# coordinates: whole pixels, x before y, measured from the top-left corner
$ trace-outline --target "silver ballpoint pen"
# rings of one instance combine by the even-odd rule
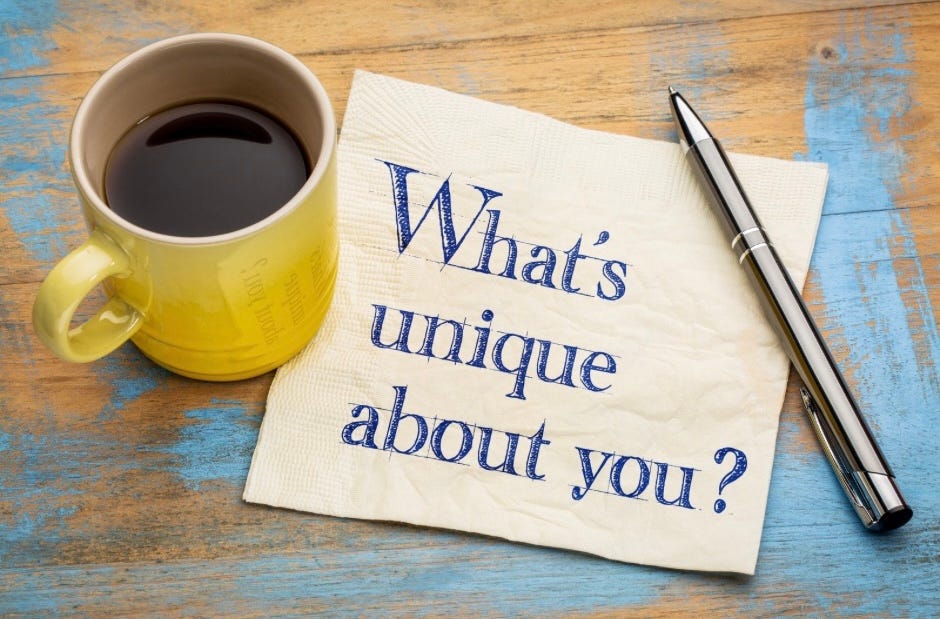
[[[778,334],[805,387],[801,388],[803,402],[821,445],[840,483],[861,520],[869,530],[883,531],[900,527],[911,519],[912,512],[897,487],[894,476],[860,413],[859,408],[801,298],[800,293],[788,275],[749,201],[724,151],[686,101],[674,88],[669,87],[669,98],[681,145],[722,225],[733,250],[758,294],[765,312]]]

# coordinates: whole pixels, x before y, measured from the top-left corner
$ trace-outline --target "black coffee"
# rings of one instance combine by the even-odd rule
[[[307,159],[298,141],[282,124],[257,109],[230,102],[202,102],[179,106],[152,115],[139,122],[123,136],[110,155],[105,172],[105,198],[110,208],[126,220],[151,231],[176,236],[212,236],[238,230],[260,221],[280,208],[299,190],[309,175]]]

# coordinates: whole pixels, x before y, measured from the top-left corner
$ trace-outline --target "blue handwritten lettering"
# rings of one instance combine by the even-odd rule
[[[431,418],[414,412],[403,412],[408,386],[394,386],[395,398],[390,410],[366,404],[354,404],[350,413],[355,421],[346,424],[339,435],[345,445],[381,450],[394,454],[426,458],[452,464],[470,465],[464,461],[476,445],[476,464],[483,470],[521,477],[516,468],[517,453],[520,441],[528,441],[524,462],[524,477],[534,481],[544,480],[545,474],[538,472],[539,459],[544,447],[552,443],[545,437],[545,422],[530,436],[523,436],[518,433],[501,431],[493,428],[474,425],[460,420]],[[506,437],[500,464],[490,464],[494,433]],[[382,416],[387,417],[384,437],[380,443],[375,442]],[[398,439],[406,421],[412,430],[401,445]],[[368,414],[368,419],[358,420],[364,414]]]
[[[603,454],[603,458],[595,471],[593,467],[590,458],[594,451],[580,447],[576,447],[579,455],[583,477],[585,482],[584,489],[577,486],[573,487],[571,495],[574,500],[580,500],[590,491],[597,477],[613,454],[605,452],[598,452]]]
[[[443,265],[461,268],[486,275],[491,275],[568,293],[595,297],[605,301],[617,301],[625,295],[628,264],[621,260],[610,260],[581,253],[582,235],[568,249],[562,250],[543,244],[525,242],[514,237],[498,234],[502,211],[486,207],[495,199],[504,195],[499,191],[467,183],[483,197],[472,216],[464,217],[470,222],[459,232],[455,226],[454,201],[451,174],[444,178],[431,199],[425,203],[414,200],[408,178],[424,177],[441,178],[435,175],[393,162],[376,159],[388,168],[392,189],[392,202],[397,234],[398,255],[404,255],[433,209],[437,212]],[[484,209],[488,214],[474,267],[451,262],[476,225]],[[576,275],[582,274],[578,264],[588,263],[600,264],[600,273],[588,273],[587,277],[594,276],[594,281],[585,293],[576,281]],[[531,247],[528,252],[532,259],[523,265],[518,275],[516,270],[520,243]],[[603,229],[593,247],[599,247],[610,239],[610,232]],[[562,254],[564,259],[560,281],[556,281],[556,272]],[[413,210],[421,214],[415,222],[412,217]],[[496,246],[500,249],[500,257],[493,257]],[[428,256],[421,256],[425,259],[435,259]]]
[[[606,391],[611,385],[597,385],[596,373],[615,374],[617,370],[616,359],[609,353],[584,349],[571,345],[560,345],[564,352],[563,368],[558,376],[549,378],[547,369],[553,352],[559,345],[547,340],[507,332],[500,334],[487,357],[491,326],[474,326],[477,336],[467,366],[488,369],[487,360],[492,363],[492,367],[502,373],[514,376],[513,388],[505,395],[510,398],[526,400],[525,389],[533,356],[537,347],[536,366],[536,378],[541,382],[585,389],[594,392]],[[424,356],[460,364],[468,357],[461,354],[465,341],[462,335],[467,323],[394,308],[373,303],[374,312],[371,333],[371,342],[377,348]],[[400,319],[397,338],[392,341],[382,335],[390,309],[398,313]],[[409,346],[408,339],[422,319],[425,324],[421,346],[417,351]],[[574,381],[574,369],[580,353],[584,353],[578,372],[579,382]],[[482,311],[481,318],[489,324],[494,316],[491,309]],[[441,325],[448,325],[449,342],[441,333]]]
[[[483,240],[477,264],[472,270],[486,274],[492,274],[490,263],[492,258],[494,246],[498,243],[506,243],[506,261],[502,271],[498,273],[499,276],[511,279],[516,279],[515,268],[518,250],[516,242],[513,238],[499,237],[496,233],[500,217],[500,211],[489,209],[487,226],[483,236]]]
[[[657,479],[655,491],[656,500],[661,504],[666,505],[677,505],[689,509],[693,509],[689,499],[694,468],[686,467],[677,467],[682,471],[683,475],[680,491],[678,497],[672,500],[668,500],[664,497],[667,475],[671,465],[666,463],[656,462],[657,472]]]
[[[398,235],[398,247],[400,255],[405,251],[433,208],[437,210],[440,228],[442,250],[444,262],[446,265],[460,247],[486,205],[493,199],[503,194],[480,186],[470,185],[479,191],[483,197],[483,201],[467,227],[458,240],[455,229],[452,208],[452,196],[450,186],[450,176],[445,179],[416,224],[412,228],[409,208],[410,204],[407,177],[412,173],[422,173],[415,169],[390,162],[379,160],[389,168],[393,189],[393,195]]]
[[[643,493],[649,484],[650,474],[650,469],[646,462],[642,459],[634,456],[620,456],[612,467],[610,475],[611,486],[618,495],[628,498],[637,498]],[[623,469],[627,462],[635,462],[638,467],[637,485],[629,492],[624,491],[621,481]]]
[[[656,504],[694,509],[690,499],[694,468],[677,466],[631,455],[619,455],[610,452],[594,450],[582,447],[576,447],[581,466],[583,486],[573,485],[571,495],[573,500],[580,501],[590,492],[599,492],[625,498],[644,500],[642,496],[650,485],[651,473],[651,465],[656,466],[656,480],[654,490]],[[678,468],[683,474],[677,496],[674,500],[665,498],[667,479],[671,468]],[[635,483],[630,490],[626,490],[624,482],[625,476],[624,469],[628,463],[636,463]],[[607,475],[610,491],[594,488],[595,482],[607,464],[613,460]],[[595,453],[603,457],[595,468],[592,462],[592,457]]]
[[[384,443],[383,450],[406,454],[411,454],[419,450],[424,446],[428,433],[427,421],[421,415],[403,413],[403,408],[406,392],[406,387],[400,386],[394,386],[395,398]],[[415,436],[409,448],[401,449],[395,445],[400,423],[402,419],[408,419],[415,422]]]

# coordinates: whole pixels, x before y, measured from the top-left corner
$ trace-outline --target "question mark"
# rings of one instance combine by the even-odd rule
[[[717,450],[714,455],[714,459],[716,463],[721,464],[729,453],[733,453],[735,457],[735,463],[733,467],[721,480],[719,484],[718,494],[721,495],[722,491],[730,484],[740,478],[745,472],[747,468],[747,459],[745,454],[740,450],[730,447],[724,447]],[[725,509],[727,505],[723,499],[719,498],[714,502],[714,511],[721,514]]]

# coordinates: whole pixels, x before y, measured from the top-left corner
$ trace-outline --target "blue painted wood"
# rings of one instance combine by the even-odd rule
[[[805,148],[795,155],[830,164],[831,180],[806,295],[859,397],[916,513],[910,525],[885,537],[865,533],[844,499],[807,426],[792,382],[782,418],[758,571],[752,578],[686,573],[610,562],[592,557],[449,532],[328,518],[244,504],[239,500],[271,376],[222,387],[185,380],[155,367],[129,345],[107,359],[85,366],[63,365],[41,347],[29,327],[29,308],[40,276],[84,236],[64,161],[69,114],[93,75],[58,75],[63,59],[55,55],[78,15],[87,30],[99,10],[112,33],[80,32],[87,46],[116,45],[126,52],[156,35],[186,30],[186,23],[160,23],[144,10],[131,14],[116,5],[85,6],[0,0],[0,402],[0,616],[168,614],[263,616],[292,613],[433,615],[704,614],[855,616],[861,615],[940,616],[940,496],[933,482],[939,472],[935,424],[940,405],[938,310],[940,295],[940,216],[936,206],[907,206],[936,203],[937,128],[914,118],[938,118],[940,94],[932,84],[940,54],[940,2],[918,7],[720,22],[683,27],[684,45],[672,45],[657,32],[650,46],[639,29],[622,31],[600,24],[604,36],[650,62],[634,67],[651,86],[662,72],[684,71],[698,102],[719,98],[723,82],[758,89],[767,75],[728,76],[754,60],[735,56],[745,38],[761,32],[796,29],[828,52],[792,52],[803,64],[778,77],[802,95]],[[413,50],[368,52],[362,43],[355,53],[315,57],[310,62],[348,72],[347,63],[370,57],[379,69],[400,67]],[[580,53],[596,54],[592,62],[607,62],[620,48],[601,46],[583,53],[555,41],[559,62]],[[669,112],[663,104],[660,118],[633,120],[650,137],[661,137]],[[426,52],[444,67],[456,50],[445,48]],[[76,66],[100,70],[117,57],[87,59]],[[663,58],[674,47],[682,47],[688,67]],[[729,127],[737,116],[726,108],[720,122]]]

